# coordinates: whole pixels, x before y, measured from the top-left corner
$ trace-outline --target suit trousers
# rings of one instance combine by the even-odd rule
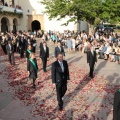
[[[7,55],[6,46],[6,45],[1,45],[2,49],[5,55],[6,53]]]
[[[60,83],[57,85],[56,86],[57,97],[58,105],[61,106],[63,105],[63,101],[62,98],[65,94],[67,90],[67,83],[63,83],[63,84]]]
[[[114,100],[113,109],[113,120],[120,120],[120,92],[117,91],[114,96]]]
[[[10,63],[13,64],[15,64],[14,57],[14,53],[10,53],[12,54],[8,54],[8,58]]]
[[[24,50],[22,49],[20,49],[20,58],[24,58]]]
[[[43,69],[45,72],[46,70],[47,58],[47,57],[43,58],[42,57]]]
[[[90,68],[90,71],[89,76],[92,77],[93,77],[94,65],[95,64],[89,64]]]

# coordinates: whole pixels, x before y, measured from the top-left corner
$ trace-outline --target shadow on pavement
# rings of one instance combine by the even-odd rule
[[[67,63],[70,64],[76,62],[77,62],[82,58],[84,57],[83,56],[79,57],[78,57]]]
[[[120,77],[119,78],[117,78],[119,75],[117,73],[113,73],[112,75],[107,76],[107,79],[112,78],[112,81],[110,81],[108,80],[109,82],[103,88],[100,89],[103,89],[104,92],[105,92],[104,96],[103,96],[103,100],[102,100],[99,109],[93,115],[95,119],[99,119],[97,117],[101,118],[102,120],[110,120],[108,117],[109,117],[109,116],[111,112],[113,107],[113,102],[115,102],[113,101],[114,100],[114,94],[118,90],[118,87],[116,87],[117,82],[119,81]],[[90,120],[93,119],[91,116]],[[113,83],[112,81],[117,81]],[[114,118],[111,118],[111,120]],[[100,114],[100,113],[102,113]],[[101,93],[100,94],[101,94]],[[99,112],[98,111],[99,111]]]

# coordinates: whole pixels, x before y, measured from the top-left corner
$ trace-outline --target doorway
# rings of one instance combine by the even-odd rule
[[[39,30],[41,30],[41,25],[39,21],[35,20],[31,23],[32,32]]]
[[[4,17],[1,19],[1,32],[6,32],[7,31],[8,33],[9,22],[8,18]]]

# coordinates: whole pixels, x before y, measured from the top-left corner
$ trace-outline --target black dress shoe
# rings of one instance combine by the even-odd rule
[[[35,83],[32,87],[35,89],[36,87]]]
[[[89,76],[92,78],[90,79],[94,78],[94,76]]]
[[[63,110],[63,106],[59,106],[59,111],[62,111]]]
[[[14,63],[11,65],[15,65],[15,63]]]

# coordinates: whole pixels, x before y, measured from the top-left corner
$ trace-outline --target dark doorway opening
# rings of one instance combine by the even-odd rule
[[[8,33],[8,19],[4,17],[1,19],[1,32],[6,32],[7,31]]]
[[[16,7],[15,6],[14,0],[12,0],[12,6]]]
[[[4,6],[5,3],[4,0],[1,0]]]
[[[13,32],[15,32],[16,34],[17,28],[17,24],[18,26],[17,21],[18,20],[14,18],[13,21]]]
[[[39,21],[35,20],[31,23],[32,31],[33,32],[39,30],[41,30],[41,25]]]

